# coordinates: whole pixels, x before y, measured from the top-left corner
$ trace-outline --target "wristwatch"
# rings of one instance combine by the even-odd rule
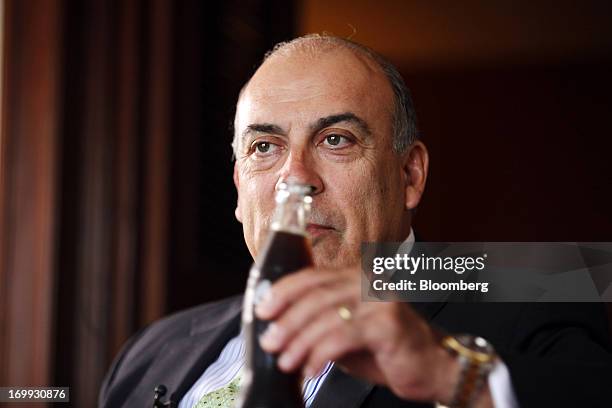
[[[465,408],[470,407],[475,400],[482,388],[488,375],[494,367],[497,356],[491,344],[485,338],[464,334],[459,335],[451,335],[447,336],[442,339],[442,346],[453,355],[457,357],[461,367],[460,377],[453,394],[449,408]]]

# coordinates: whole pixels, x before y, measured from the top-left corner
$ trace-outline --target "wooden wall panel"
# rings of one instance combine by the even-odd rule
[[[109,1],[46,0],[34,2],[6,1],[6,66],[4,79],[0,174],[0,385],[70,385],[73,406],[94,406],[102,378],[121,345],[144,324],[165,314],[167,262],[167,181],[171,103],[171,30],[174,14],[171,2],[156,1],[150,9],[143,0]]]
[[[114,113],[114,94],[112,66],[115,62],[113,50],[114,45],[111,36],[113,13],[110,2],[96,1],[86,8],[87,31],[83,33],[85,48],[84,56],[86,63],[81,74],[84,97],[83,101],[66,101],[67,105],[81,102],[81,127],[76,131],[82,147],[78,159],[80,163],[80,206],[77,211],[79,243],[73,247],[77,268],[75,276],[76,287],[73,295],[76,300],[74,316],[74,347],[72,378],[73,391],[71,397],[75,406],[86,406],[96,400],[100,380],[107,369],[106,352],[109,334],[109,318],[108,307],[114,300],[110,284],[110,273],[112,265],[112,239],[115,228],[112,200],[113,185]],[[66,116],[65,121],[73,120]]]
[[[167,266],[168,206],[169,139],[170,115],[171,41],[172,28],[171,23],[172,9],[169,2],[162,0],[154,0],[151,5],[150,19],[147,48],[151,63],[147,86],[148,90],[145,121],[146,147],[145,146],[146,164],[144,187],[144,221],[142,262],[143,266],[142,294],[144,301],[144,308],[142,314],[142,323],[150,323],[164,314],[166,301],[165,294]]]
[[[117,29],[119,38],[117,49],[117,101],[116,126],[114,203],[116,227],[113,241],[114,249],[114,268],[112,268],[112,291],[114,298],[112,304],[109,324],[110,342],[106,358],[107,362],[115,356],[126,339],[132,334],[136,324],[135,291],[138,259],[139,221],[139,204],[138,189],[140,161],[139,142],[139,107],[141,100],[138,92],[140,71],[143,64],[139,56],[139,42],[142,23],[138,0],[127,0],[122,2],[123,6],[119,12]]]
[[[167,126],[170,120],[168,60],[168,30],[172,16],[170,2],[161,2],[150,8],[141,0],[115,2],[94,0],[87,2],[74,2],[68,11],[67,38],[65,58],[70,64],[64,75],[72,80],[67,83],[64,104],[68,112],[63,119],[66,135],[63,146],[73,163],[64,172],[64,197],[72,197],[63,204],[60,271],[61,295],[58,300],[60,309],[73,319],[61,329],[57,360],[70,361],[69,368],[56,366],[57,377],[73,385],[75,405],[88,406],[95,401],[101,382],[110,362],[130,335],[142,326],[164,315],[167,266],[165,261],[167,206],[164,154],[170,150]]]
[[[4,385],[45,385],[50,383],[54,329],[54,301],[55,281],[53,271],[55,248],[57,199],[58,127],[61,61],[59,57],[61,38],[61,9],[58,1],[48,0],[37,2],[37,13],[30,13],[25,2],[6,0],[6,28],[5,68],[3,90],[2,190],[0,194],[3,214],[0,276],[2,280],[0,334],[2,341],[0,369],[0,383]]]

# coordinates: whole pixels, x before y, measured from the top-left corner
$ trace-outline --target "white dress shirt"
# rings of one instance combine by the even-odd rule
[[[240,334],[230,340],[223,349],[220,354],[218,359],[207,368],[202,375],[180,401],[179,408],[193,408],[204,395],[228,385],[240,372],[245,364],[245,344],[242,330]],[[328,362],[322,371],[317,375],[304,380],[302,390],[306,408],[310,406],[316,394],[332,367],[332,363]]]

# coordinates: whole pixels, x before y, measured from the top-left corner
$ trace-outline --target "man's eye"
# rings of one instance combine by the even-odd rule
[[[336,134],[331,134],[327,136],[326,136],[324,140],[324,143],[332,147],[341,147],[346,144],[350,143],[350,141],[347,137]]]
[[[274,153],[279,147],[279,146],[273,143],[264,141],[262,141],[254,144],[252,148],[254,153],[258,155],[266,156]]]
[[[259,144],[258,142],[255,148],[260,153],[267,153],[271,148],[271,144],[267,142],[260,142]]]

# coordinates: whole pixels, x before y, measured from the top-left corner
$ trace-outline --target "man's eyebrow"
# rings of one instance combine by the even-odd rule
[[[263,133],[281,135],[286,135],[286,133],[279,125],[268,123],[255,123],[247,126],[245,130],[242,133],[242,140],[246,139],[249,134],[256,133]]]
[[[316,122],[310,129],[315,133],[325,128],[341,122],[350,122],[356,124],[366,135],[371,135],[371,131],[366,121],[362,119],[354,113],[350,112],[343,112],[345,113],[336,114],[325,117],[319,118]]]
[[[311,126],[311,131],[315,133],[332,125],[343,122],[349,122],[355,124],[367,135],[371,135],[371,131],[367,123],[357,115],[351,112],[343,112],[345,113],[335,114],[320,118]],[[270,123],[255,123],[248,125],[242,134],[242,142],[252,133],[263,133],[287,136],[287,132],[278,125]]]

